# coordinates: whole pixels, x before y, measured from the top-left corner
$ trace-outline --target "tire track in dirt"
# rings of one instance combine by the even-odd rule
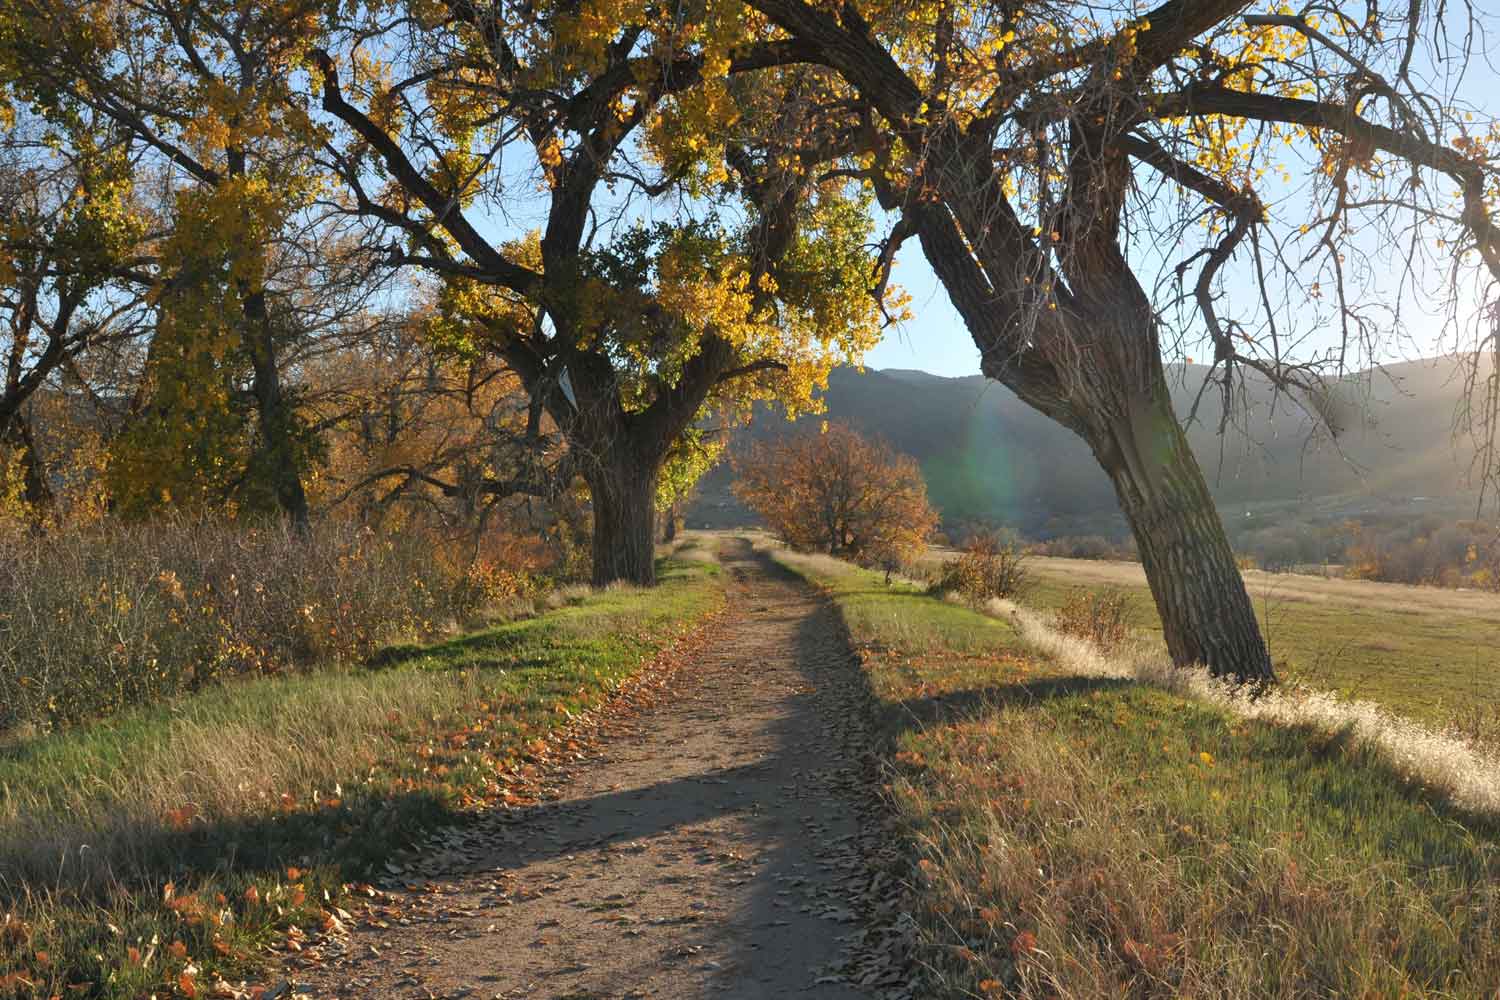
[[[297,993],[323,997],[477,998],[571,1000],[806,997],[815,1000],[905,997],[903,961],[911,938],[893,904],[894,839],[870,790],[876,773],[861,681],[830,605],[737,540],[720,555],[732,577],[727,618],[676,682],[678,693],[613,731],[596,757],[575,771],[555,800],[517,815],[501,813],[456,834],[441,855],[426,858],[420,901],[383,927],[359,926],[319,963],[295,973]]]

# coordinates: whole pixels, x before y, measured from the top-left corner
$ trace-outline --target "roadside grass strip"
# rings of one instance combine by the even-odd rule
[[[258,996],[246,982],[265,966],[268,952],[297,952],[311,938],[348,920],[339,902],[383,871],[390,858],[436,828],[462,822],[482,809],[529,805],[548,755],[568,752],[569,732],[636,678],[667,666],[725,603],[719,567],[700,558],[668,558],[659,566],[661,585],[651,590],[621,587],[570,596],[575,604],[431,645],[389,648],[363,668],[231,684],[66,732],[0,747],[0,997]]]
[[[1382,738],[1383,727],[1403,720],[1292,691],[1254,702],[1164,667],[1149,657],[1113,659],[1049,629],[1045,617],[1004,606],[990,617],[847,565],[772,548],[775,559],[825,590],[842,613],[875,703],[889,725],[890,798],[910,846],[910,912],[917,925],[925,994],[936,997],[1394,997],[1491,998],[1500,980],[1500,829],[1495,802],[1473,788],[1500,780],[1489,758],[1446,756],[1455,748],[1436,736],[1440,750]]]

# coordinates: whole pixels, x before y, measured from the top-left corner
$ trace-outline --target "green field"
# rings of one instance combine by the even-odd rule
[[[460,821],[475,808],[526,800],[535,785],[534,759],[551,751],[546,739],[579,713],[601,706],[611,691],[724,604],[718,568],[700,551],[662,562],[657,589],[610,588],[546,613],[431,645],[393,648],[366,668],[230,684],[170,703],[123,713],[97,724],[0,748],[0,997],[134,997],[208,992],[215,977],[243,978],[263,963],[264,951],[323,924],[350,881],[372,878],[388,858],[436,826]]]
[[[776,551],[774,556],[827,591],[843,613],[874,697],[887,722],[896,767],[890,793],[913,854],[911,909],[920,929],[927,996],[991,997],[1489,997],[1500,978],[1500,825],[1491,817],[1463,812],[1399,774],[1379,752],[1346,733],[1248,720],[1227,710],[1137,682],[1072,674],[1029,647],[1013,627],[843,564]],[[1042,602],[1061,599],[1061,584],[1043,584]]]
[[[1271,652],[1282,678],[1381,703],[1393,710],[1430,723],[1445,724],[1477,702],[1500,705],[1500,596],[1418,587],[1251,572],[1246,579]],[[1093,580],[1083,577],[1071,560],[1038,559],[1035,586],[1023,600],[1044,610],[1059,606],[1075,586],[1121,586],[1130,596],[1134,625],[1159,634],[1160,626],[1150,594],[1135,564],[1113,564]]]
[[[1446,725],[1500,704],[1500,595],[1393,584],[1249,571],[1245,578],[1280,677],[1350,697],[1367,699],[1429,724]],[[1160,623],[1140,565],[1131,563],[1037,557],[1031,560],[1031,581],[1020,602],[1044,611],[1058,608],[1078,589],[1117,589],[1127,596],[1131,625],[1144,633],[1160,635]],[[951,554],[936,550],[923,564],[928,569]]]

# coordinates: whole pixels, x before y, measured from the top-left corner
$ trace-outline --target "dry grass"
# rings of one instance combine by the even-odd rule
[[[537,740],[603,702],[614,687],[721,604],[723,594],[710,567],[668,562],[659,587],[597,590],[571,606],[429,646],[391,647],[369,669],[318,672],[225,685],[165,704],[135,708],[93,724],[0,747],[0,914],[13,914],[11,927],[0,934],[0,979],[15,969],[39,985],[25,996],[138,997],[175,976],[186,960],[227,976],[253,969],[265,944],[284,939],[287,927],[321,920],[322,892],[371,875],[394,852],[434,825],[459,821],[468,807],[500,796]],[[185,945],[180,957],[162,953],[175,936]],[[84,991],[66,991],[68,983],[88,983]]]
[[[1094,998],[1142,998],[1487,997],[1500,976],[1500,831],[1430,806],[1355,745],[1319,741],[1314,731],[1236,721],[1220,712],[1143,686],[1114,689],[1075,682],[1061,687],[1037,686],[979,717],[910,737],[893,794],[918,847],[919,920],[925,931],[932,995]]]
[[[1394,713],[1376,702],[1345,698],[1310,687],[1290,684],[1258,695],[1208,677],[1204,671],[1176,669],[1153,642],[1138,639],[1106,652],[1089,639],[1059,631],[1047,617],[1009,602],[994,601],[986,612],[1012,620],[1029,646],[1075,676],[1138,681],[1223,708],[1243,717],[1349,736],[1382,752],[1392,766],[1445,796],[1463,809],[1500,814],[1500,755],[1490,746],[1455,729],[1441,731]]]
[[[1500,841],[1495,762],[1470,745],[1395,718],[1383,710],[1298,690],[1254,700],[1165,666],[1150,642],[1129,642],[1107,657],[1090,641],[1057,631],[1047,616],[1006,602],[991,602],[988,630],[974,612],[899,588],[880,588],[873,574],[786,558],[777,556],[827,589],[842,611],[896,744],[892,794],[914,852],[911,907],[926,969],[919,993],[929,997],[1130,998],[1491,997],[1500,977]],[[890,613],[904,618],[899,629],[883,622]]]
[[[1259,570],[1244,570],[1243,575],[1252,595],[1285,601],[1338,606],[1357,609],[1446,616],[1464,616],[1483,622],[1500,623],[1500,594],[1288,573],[1270,573]],[[1036,556],[1032,558],[1034,571],[1077,585],[1143,588],[1147,586],[1143,568],[1139,563]]]
[[[659,555],[668,555],[681,561],[711,564],[716,563],[720,539],[716,534],[700,531],[685,530],[680,532],[671,545],[659,546]]]
[[[438,539],[401,534],[384,539],[354,525],[326,522],[305,538],[280,525],[220,525],[175,520],[141,525],[116,525],[53,537],[5,539],[7,558],[0,559],[0,734],[17,729],[48,730],[211,686],[221,680],[358,662],[391,640],[433,637],[475,617],[500,618],[528,611],[542,588],[525,565],[502,565],[487,556],[448,550]]]
[[[238,688],[232,696],[191,698],[168,711],[148,711],[97,724],[85,733],[24,743],[0,759],[0,856],[5,862],[0,893],[46,889],[88,890],[151,867],[176,828],[223,826],[281,812],[284,801],[297,808],[357,791],[361,775],[410,751],[411,733],[401,709],[446,718],[478,699],[473,675],[402,670],[379,676],[345,675],[263,682]]]
[[[1345,699],[1372,701],[1438,730],[1461,725],[1472,704],[1500,702],[1500,597],[1470,592],[1250,571],[1245,576],[1279,674],[1287,682],[1335,692]],[[1079,587],[1120,589],[1129,600],[1129,624],[1146,637],[1159,637],[1159,619],[1138,565],[1036,558],[1036,583],[1026,601],[1040,610],[1058,610]]]

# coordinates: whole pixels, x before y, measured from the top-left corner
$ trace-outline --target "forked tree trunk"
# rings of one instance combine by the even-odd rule
[[[596,587],[622,580],[647,587],[655,584],[655,498],[659,469],[653,465],[623,461],[611,461],[585,474],[591,495],[593,516],[592,555],[592,582]]]
[[[1163,627],[1170,655],[1178,666],[1202,664],[1215,676],[1250,684],[1272,684],[1276,679],[1252,604],[1220,518],[1197,461],[1176,418],[1163,378],[1151,398],[1135,400],[1131,417],[1116,420],[1106,439],[1094,445],[1096,454],[1112,480],[1122,510],[1132,530]]]

